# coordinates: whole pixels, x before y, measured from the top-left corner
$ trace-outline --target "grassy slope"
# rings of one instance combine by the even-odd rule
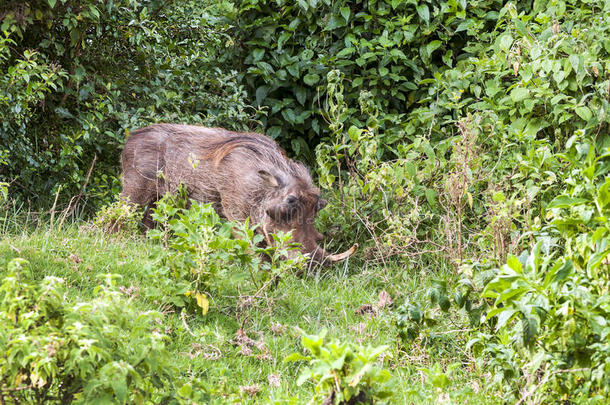
[[[398,397],[405,403],[428,403],[432,401],[463,403],[490,403],[498,401],[485,388],[485,378],[463,349],[468,339],[467,332],[450,332],[460,327],[454,320],[446,320],[449,333],[442,335],[426,346],[419,344],[406,348],[399,344],[391,310],[385,309],[375,316],[355,314],[362,304],[377,303],[379,291],[386,290],[399,305],[407,297],[421,296],[434,278],[450,278],[450,272],[442,268],[425,268],[416,262],[385,267],[367,266],[336,267],[310,277],[285,276],[277,287],[266,292],[263,298],[249,303],[247,299],[237,297],[241,286],[233,285],[212,299],[210,312],[205,316],[191,312],[182,317],[179,309],[169,307],[161,308],[153,299],[145,298],[145,291],[155,284],[146,271],[156,264],[153,258],[157,246],[142,237],[117,239],[75,224],[53,232],[44,229],[20,234],[5,234],[0,243],[0,277],[11,258],[20,257],[30,260],[30,269],[35,280],[50,275],[66,278],[69,293],[67,299],[90,299],[96,286],[101,282],[98,275],[112,273],[123,276],[118,284],[133,289],[127,292],[135,304],[143,310],[161,310],[167,315],[159,321],[170,337],[168,346],[180,368],[206,381],[222,403],[248,398],[239,387],[259,384],[260,392],[253,398],[262,404],[276,398],[299,397],[299,403],[305,402],[312,387],[307,386],[297,387],[295,383],[301,364],[282,362],[286,355],[301,350],[299,329],[307,333],[316,333],[323,328],[329,329],[329,337],[374,345],[390,345],[384,364],[400,380]],[[451,374],[451,385],[443,392],[436,392],[419,368],[431,368],[436,362],[444,367],[457,361],[463,365]],[[265,346],[263,350],[251,346],[252,354],[243,354],[240,347],[231,342],[240,326],[255,340],[263,339]],[[281,384],[278,389],[269,385],[268,376],[272,374],[279,376]]]

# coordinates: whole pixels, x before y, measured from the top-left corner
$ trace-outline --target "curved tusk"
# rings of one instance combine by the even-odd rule
[[[344,260],[348,258],[353,255],[356,251],[358,247],[358,244],[356,243],[348,250],[344,252],[339,254],[329,255],[327,259],[332,262],[336,262]]]

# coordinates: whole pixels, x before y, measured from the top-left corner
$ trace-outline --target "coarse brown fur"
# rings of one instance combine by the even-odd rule
[[[322,237],[312,224],[318,211],[326,205],[305,166],[288,158],[275,141],[261,134],[234,132],[219,128],[171,124],[156,124],[132,132],[122,153],[123,187],[122,194],[135,204],[148,207],[143,223],[150,228],[153,224],[150,214],[150,206],[166,193],[174,193],[182,183],[186,187],[189,197],[200,202],[211,203],[219,215],[230,220],[243,221],[249,217],[252,224],[262,224],[259,228],[269,243],[269,233],[293,230],[293,241],[303,244],[303,252],[311,254],[314,260],[321,261],[328,255],[318,244]]]

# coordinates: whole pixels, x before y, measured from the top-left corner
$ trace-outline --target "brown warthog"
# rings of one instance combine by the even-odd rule
[[[185,185],[190,198],[200,202],[211,203],[219,215],[230,220],[243,221],[249,217],[252,224],[260,224],[257,230],[263,234],[266,242],[271,243],[269,233],[292,230],[292,240],[302,245],[302,252],[308,254],[315,262],[322,263],[342,260],[354,253],[356,246],[341,254],[331,255],[318,245],[323,236],[314,228],[314,217],[327,203],[313,183],[309,172],[305,166],[288,158],[283,150],[271,139],[261,134],[232,132],[224,129],[185,125],[158,124],[134,131],[129,138],[122,153],[123,188],[122,195],[129,198],[131,202],[148,207],[144,219],[144,225],[148,227],[153,225],[150,215],[150,206],[167,192],[175,192],[181,183]]]

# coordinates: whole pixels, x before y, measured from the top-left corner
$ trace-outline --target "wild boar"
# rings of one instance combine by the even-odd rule
[[[341,254],[333,255],[326,252],[319,244],[323,237],[314,227],[314,218],[327,204],[314,185],[308,170],[303,164],[291,160],[275,141],[262,134],[234,132],[219,128],[172,124],[156,124],[132,132],[125,145],[122,156],[123,197],[129,197],[130,202],[147,207],[143,222],[146,227],[154,226],[149,208],[166,193],[174,193],[181,183],[186,187],[189,197],[199,202],[210,203],[221,217],[235,221],[245,221],[249,216],[251,224],[260,224],[256,231],[263,233],[266,244],[273,241],[269,234],[279,231],[292,231],[292,240],[301,244],[302,253],[309,254],[313,262],[324,263],[342,260],[354,254],[356,246]]]

